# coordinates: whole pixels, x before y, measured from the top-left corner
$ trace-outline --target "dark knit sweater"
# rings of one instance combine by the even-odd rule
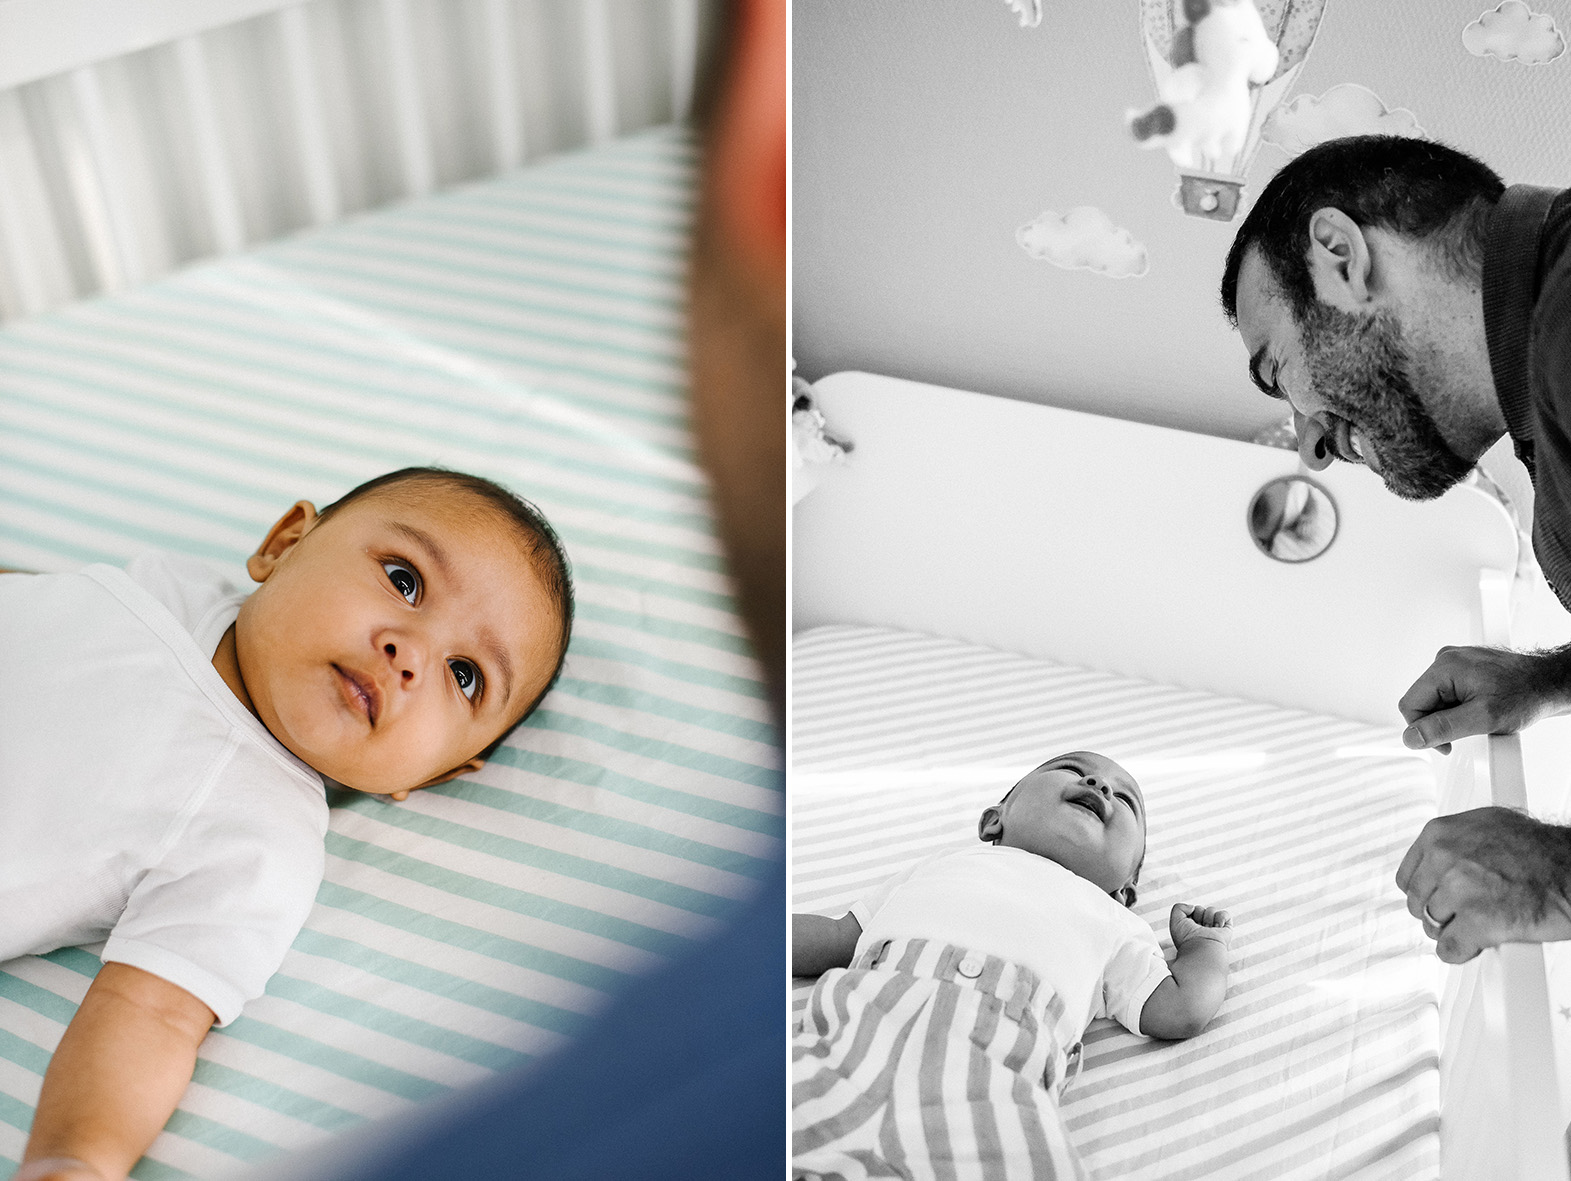
[[[1571,611],[1571,191],[1519,185],[1508,188],[1492,215],[1482,275],[1485,330],[1494,385],[1517,454],[1535,484],[1533,552],[1562,605]]]

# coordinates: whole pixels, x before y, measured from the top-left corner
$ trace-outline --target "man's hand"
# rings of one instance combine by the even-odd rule
[[[1436,954],[1447,963],[1462,963],[1475,957],[1482,949],[1506,942],[1545,942],[1571,939],[1571,905],[1565,893],[1571,878],[1571,829],[1545,824],[1516,811],[1500,807],[1483,807],[1430,820],[1407,852],[1396,875],[1396,885],[1406,893],[1409,912],[1422,921],[1426,935],[1437,940]]]
[[[1452,741],[1469,735],[1515,733],[1545,717],[1571,709],[1571,649],[1523,653],[1491,648],[1444,646],[1433,662],[1397,703],[1408,726],[1401,737],[1409,749],[1433,748],[1448,754]]]
[[[1218,908],[1203,907],[1184,903],[1176,903],[1170,911],[1169,930],[1176,951],[1182,952],[1186,944],[1197,939],[1218,943],[1225,948],[1229,946],[1233,937],[1232,921],[1228,912]]]

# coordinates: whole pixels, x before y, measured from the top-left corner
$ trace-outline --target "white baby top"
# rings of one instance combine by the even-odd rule
[[[1093,884],[1052,861],[1018,848],[980,844],[925,858],[894,877],[850,909],[863,929],[856,948],[857,956],[876,941],[893,938],[926,938],[997,956],[1031,969],[1053,988],[1066,1006],[1058,1031],[1065,1047],[1079,1040],[1091,1019],[1109,1015],[1137,1034],[1142,1006],[1169,972],[1160,944],[1148,924]]]
[[[322,777],[286,750],[233,695],[210,660],[246,595],[200,562],[152,555],[121,570],[103,565],[55,575],[0,575],[0,960],[108,938],[101,958],[138,967],[179,985],[210,1006],[222,1025],[234,1020],[247,1000],[260,995],[306,918],[322,876],[327,812]]]

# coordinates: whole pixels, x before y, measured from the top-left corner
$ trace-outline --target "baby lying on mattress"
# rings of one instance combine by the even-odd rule
[[[213,1022],[228,1023],[265,987],[306,918],[322,875],[327,817],[323,779],[396,799],[471,769],[540,701],[560,669],[571,625],[572,597],[567,561],[551,528],[533,508],[491,481],[434,469],[405,469],[363,484],[320,512],[300,501],[275,524],[246,566],[260,586],[248,595],[192,560],[156,556],[59,575],[0,574],[0,961],[108,937],[101,969],[49,1065],[19,1178],[123,1178],[163,1126],[190,1080],[199,1043]]]
[[[1146,808],[1140,787],[1118,763],[1095,753],[1076,752],[1051,759],[1026,776],[979,818],[980,846],[937,854],[900,873],[840,919],[803,913],[793,916],[793,973],[821,974],[793,1043],[794,1168],[798,1177],[922,1176],[1071,1178],[1084,1176],[1056,1110],[1069,1053],[1093,1018],[1110,1015],[1136,1034],[1183,1039],[1203,1031],[1225,996],[1232,922],[1225,911],[1177,904],[1168,924],[1178,957],[1169,965],[1148,925],[1130,911],[1145,850]]]

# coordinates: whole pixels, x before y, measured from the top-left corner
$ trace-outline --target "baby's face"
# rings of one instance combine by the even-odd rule
[[[1130,883],[1143,855],[1146,831],[1145,802],[1137,782],[1115,761],[1091,752],[1073,752],[1048,761],[1022,779],[999,806],[984,810],[980,828],[982,839],[1026,850],[1056,862],[1111,894]]]
[[[522,551],[515,527],[482,499],[463,490],[426,486],[375,491],[318,520],[308,504],[290,511],[303,515],[291,539],[287,515],[249,565],[262,584],[243,605],[234,632],[239,671],[254,712],[282,744],[321,774],[362,791],[388,794],[424,785],[464,765],[504,732],[548,683],[555,665],[560,632],[559,611]]]

